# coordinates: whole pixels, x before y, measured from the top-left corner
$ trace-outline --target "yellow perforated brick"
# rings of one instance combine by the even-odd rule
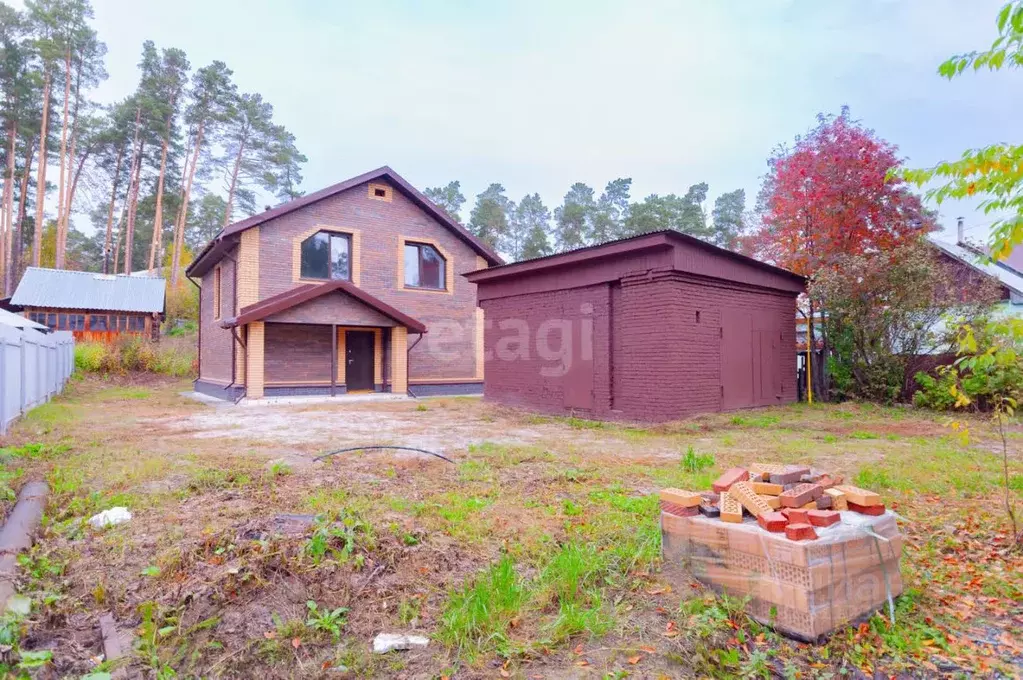
[[[729,490],[730,495],[740,502],[739,503],[755,517],[759,517],[760,515],[771,511],[770,506],[754,492],[752,487],[749,482],[742,481],[733,484]]]
[[[694,507],[700,505],[702,501],[700,494],[675,488],[665,488],[660,491],[660,500],[665,502],[672,503],[685,507]]]
[[[720,519],[725,522],[738,523],[742,523],[742,507],[738,500],[732,497],[729,491],[721,492],[719,499]]]

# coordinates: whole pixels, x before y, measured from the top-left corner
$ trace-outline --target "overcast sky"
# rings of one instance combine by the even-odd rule
[[[994,18],[1002,0],[828,1],[601,2],[597,1],[357,2],[298,0],[95,0],[98,34],[108,44],[108,79],[96,94],[102,102],[126,96],[135,88],[142,40],[185,49],[194,68],[219,58],[232,68],[240,90],[263,93],[308,158],[303,189],[311,191],[387,163],[420,189],[458,179],[467,198],[466,217],[476,194],[492,182],[502,182],[514,201],[535,190],[553,210],[571,183],[582,180],[599,191],[613,177],[633,177],[633,199],[652,193],[684,193],[689,184],[710,183],[709,209],[716,194],[742,187],[751,206],[771,149],[813,126],[817,112],[836,112],[846,103],[857,118],[895,144],[913,166],[956,157],[966,148],[1023,137],[1021,73],[971,75],[949,82],[936,76],[937,64],[953,53],[986,46],[994,37]],[[983,238],[990,219],[966,204],[942,207],[943,224],[953,230],[956,215],[965,214],[974,238]]]

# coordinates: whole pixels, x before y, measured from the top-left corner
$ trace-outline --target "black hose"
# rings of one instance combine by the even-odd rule
[[[332,451],[321,455],[314,458],[314,462],[335,455],[342,453],[363,450],[369,450],[392,449],[413,451],[430,455],[441,459],[454,465],[455,461],[439,453],[413,447],[402,446],[372,445],[370,446],[359,446]]]

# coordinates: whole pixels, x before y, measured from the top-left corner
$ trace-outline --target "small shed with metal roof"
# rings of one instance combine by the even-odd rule
[[[797,399],[794,315],[797,296],[805,290],[804,277],[673,231],[662,231],[546,257],[478,270],[465,276],[477,286],[477,298],[485,314],[485,399],[546,412],[577,415],[588,418],[665,421],[697,413],[783,404]]]
[[[22,309],[23,317],[54,330],[70,330],[78,340],[93,341],[109,341],[123,334],[128,334],[157,339],[164,310],[166,288],[164,278],[149,276],[108,275],[97,273],[29,267],[25,272],[10,302]]]

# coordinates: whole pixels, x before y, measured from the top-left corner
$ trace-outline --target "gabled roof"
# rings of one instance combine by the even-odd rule
[[[492,265],[504,263],[497,253],[438,207],[388,166],[383,166],[369,172],[354,177],[231,224],[222,230],[205,247],[186,270],[187,276],[201,276],[222,257],[226,245],[233,244],[235,236],[246,230],[295,211],[368,182],[385,178],[421,209],[450,230]]]
[[[1000,266],[989,258],[982,255],[976,251],[959,244],[943,241],[928,234],[927,239],[931,244],[950,257],[974,269],[995,279],[1004,286],[1017,295],[1023,296],[1023,276],[1011,268]]]
[[[403,313],[349,282],[341,279],[317,284],[305,284],[241,309],[237,317],[224,319],[221,325],[228,328],[262,320],[272,315],[292,308],[319,297],[335,291],[342,291],[415,333],[426,333],[426,326],[417,320]]]
[[[97,273],[30,267],[25,272],[11,300],[12,304],[24,307],[42,307],[83,310],[101,310],[151,313],[164,311],[165,291],[165,282],[163,278],[119,275],[106,275]]]
[[[653,247],[668,247],[674,242],[687,244],[734,260],[742,264],[782,276],[805,286],[806,278],[793,272],[717,246],[674,230],[660,230],[639,235],[584,247],[561,253],[501,265],[464,274],[469,281],[474,283],[537,271],[544,269],[575,264],[589,259],[614,257]]]

